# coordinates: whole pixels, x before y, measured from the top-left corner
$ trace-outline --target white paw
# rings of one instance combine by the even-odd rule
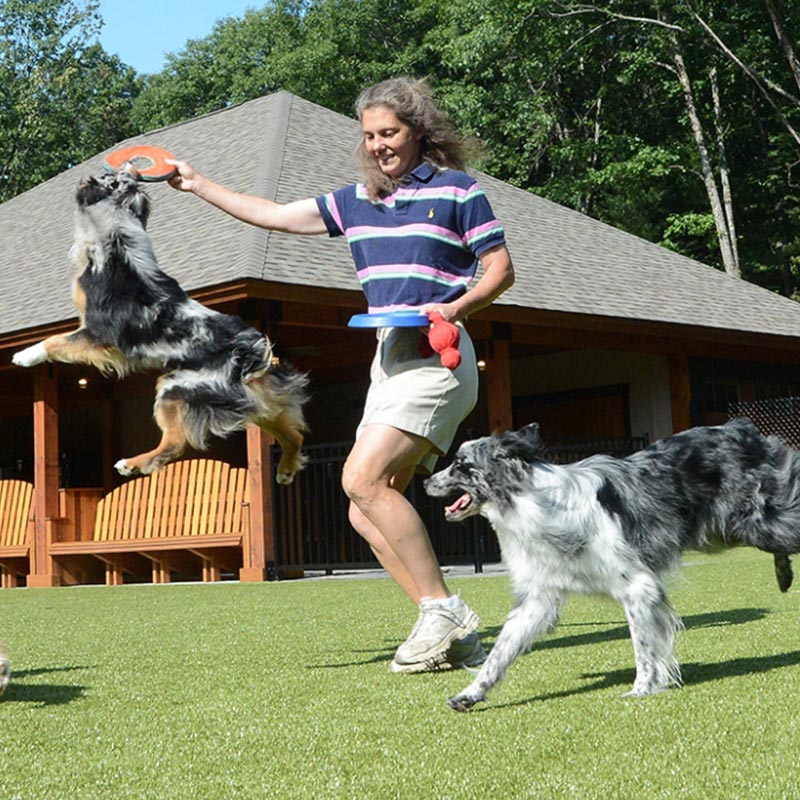
[[[129,476],[134,474],[134,470],[130,467],[125,459],[120,459],[115,463],[114,467],[118,472],[120,474],[124,476]]]
[[[283,473],[279,471],[276,475],[276,482],[281,485],[290,485],[294,479],[295,473]]]
[[[23,367],[31,367],[47,361],[47,352],[43,343],[40,342],[16,353],[12,356],[12,361],[15,365]]]

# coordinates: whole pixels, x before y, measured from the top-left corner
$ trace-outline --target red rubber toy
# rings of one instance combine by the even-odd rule
[[[148,145],[136,145],[112,151],[104,158],[104,167],[111,172],[121,169],[127,163],[132,165],[140,181],[166,181],[177,173],[175,165],[166,164],[164,160],[175,158],[168,150],[160,147]]]
[[[423,341],[422,354],[428,356],[435,352],[439,353],[442,365],[454,371],[461,363],[461,355],[458,349],[460,334],[456,325],[445,320],[440,313],[435,311],[427,313],[431,324],[428,335],[427,342]],[[424,347],[425,343],[429,346]]]

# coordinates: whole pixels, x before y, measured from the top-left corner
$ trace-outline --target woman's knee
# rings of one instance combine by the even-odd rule
[[[348,461],[344,466],[341,482],[344,493],[351,500],[351,504],[358,506],[367,501],[376,494],[379,489],[379,481],[370,476],[356,465]]]

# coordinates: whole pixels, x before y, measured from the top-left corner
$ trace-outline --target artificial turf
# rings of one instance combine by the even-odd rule
[[[530,798],[767,799],[800,797],[800,701],[800,590],[780,595],[766,554],[740,549],[713,556],[687,554],[682,574],[670,582],[671,599],[687,625],[676,643],[686,686],[646,699],[622,699],[634,679],[632,651],[621,608],[606,599],[575,597],[568,605],[559,628],[512,665],[506,682],[470,714],[452,713],[443,701],[470,682],[466,672],[395,676],[387,671],[394,650],[407,633],[416,614],[390,581],[379,579],[237,584],[20,589],[0,592],[0,633],[12,656],[12,684],[0,702],[0,798],[30,800],[113,798],[395,798],[452,800]],[[511,604],[510,590],[505,576],[450,580],[482,615],[484,644],[491,645]]]

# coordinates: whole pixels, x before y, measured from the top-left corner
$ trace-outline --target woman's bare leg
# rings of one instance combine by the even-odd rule
[[[355,503],[351,501],[349,509],[349,519],[355,529],[369,544],[376,558],[390,576],[408,596],[414,604],[418,605],[421,598],[414,579],[394,552],[380,532],[360,510]],[[401,493],[405,491],[414,473],[414,468],[410,467],[391,481],[391,486]]]
[[[369,542],[380,562],[415,603],[422,597],[441,599],[450,596],[424,524],[416,510],[402,493],[412,477],[415,466],[431,446],[424,438],[385,425],[369,425],[362,431],[345,464],[342,484],[351,502],[351,520],[359,533]]]

